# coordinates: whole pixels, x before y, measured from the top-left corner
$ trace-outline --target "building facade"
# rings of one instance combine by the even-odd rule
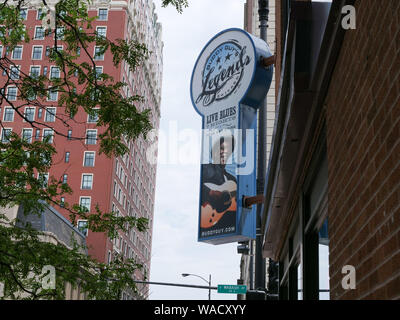
[[[265,148],[266,154],[266,160],[268,163],[271,148],[273,128],[274,128],[275,112],[276,101],[275,68],[271,84],[266,100],[267,115],[266,130],[266,144]],[[255,268],[255,261],[254,257],[255,249],[255,239],[249,243],[243,244],[240,246],[247,246],[249,250],[248,253],[242,254],[240,267],[241,273],[240,283],[244,284],[249,288],[254,288]],[[258,6],[258,0],[247,0],[244,6],[244,30],[258,37],[260,37]],[[276,52],[276,34],[275,30],[276,26],[275,19],[275,0],[270,0],[268,6],[269,11],[268,18],[267,41],[270,49],[273,54]],[[266,265],[266,270],[268,270],[268,259]],[[266,277],[266,281],[268,281],[268,277]],[[239,297],[244,299],[244,296]]]
[[[23,228],[28,224],[34,229],[43,233],[39,236],[40,241],[51,243],[55,245],[62,245],[72,250],[74,243],[80,247],[80,252],[87,255],[86,238],[84,234],[79,229],[74,226],[52,206],[47,206],[40,214],[24,214],[23,206],[15,206],[11,207],[0,207],[0,214],[3,214],[18,227]],[[86,300],[87,295],[78,284],[75,288],[69,283],[65,283],[65,296],[66,300]],[[27,294],[23,291],[14,294],[20,299],[27,298]]]
[[[81,109],[67,127],[62,120],[66,115],[64,110],[57,106],[58,95],[56,93],[45,102],[46,108],[31,106],[25,107],[25,113],[28,108],[33,120],[45,124],[34,129],[11,109],[4,100],[1,106],[0,117],[2,123],[1,136],[6,137],[7,130],[26,136],[32,141],[41,140],[47,135],[53,135],[52,142],[57,151],[50,171],[46,174],[46,178],[52,177],[67,183],[73,190],[72,195],[67,194],[60,200],[70,204],[79,204],[85,207],[91,212],[95,212],[96,205],[104,212],[114,211],[119,215],[149,218],[149,229],[143,233],[139,232],[134,228],[126,233],[120,233],[118,238],[112,241],[104,233],[95,233],[85,230],[85,221],[78,221],[78,227],[84,230],[90,255],[102,262],[110,262],[114,252],[122,253],[124,257],[136,259],[138,263],[143,264],[143,269],[136,272],[135,277],[141,280],[150,274],[150,265],[156,173],[156,165],[148,162],[146,156],[146,151],[151,142],[146,140],[141,136],[134,141],[124,141],[131,151],[122,157],[107,157],[99,153],[99,145],[98,136],[104,131],[104,127],[98,126],[96,116],[90,116]],[[97,49],[94,44],[86,50],[93,53],[97,72],[106,73],[118,81],[126,83],[123,92],[124,96],[140,95],[144,97],[144,102],[135,104],[139,111],[150,109],[150,120],[154,129],[158,129],[160,114],[163,43],[161,39],[162,30],[152,1],[106,1],[98,0],[89,5],[89,16],[97,17],[92,23],[92,31],[111,40],[122,39],[134,39],[144,44],[151,53],[148,59],[133,72],[129,70],[128,64],[124,62],[114,68],[111,52],[107,51],[103,54],[95,54]],[[43,22],[40,18],[40,12],[36,2],[32,1],[31,6],[23,8],[22,12],[27,30],[31,39],[29,43],[24,43],[12,52],[7,52],[6,48],[0,48],[2,57],[6,56],[26,75],[34,71],[41,75],[50,76],[57,71],[47,58],[47,54],[54,45],[54,32],[47,36],[40,32]],[[148,287],[142,285],[140,298],[146,298]],[[68,219],[69,214],[67,210],[60,208],[60,212]],[[81,55],[77,63],[85,62],[87,58]],[[13,93],[14,88],[7,87],[7,94]],[[15,99],[18,104],[18,93],[16,89]],[[123,298],[132,298],[129,294],[124,294]],[[74,137],[87,137],[83,141]],[[62,38],[58,45],[63,46]],[[63,135],[53,134],[57,131]],[[5,76],[0,81],[5,82]]]
[[[400,3],[396,1],[349,1],[341,0],[328,2],[283,0],[277,2],[277,53],[276,71],[280,70],[277,79],[279,83],[276,120],[266,183],[263,216],[263,255],[279,262],[279,299],[307,300],[322,299],[400,299],[400,174],[400,112],[400,70],[399,25]]]

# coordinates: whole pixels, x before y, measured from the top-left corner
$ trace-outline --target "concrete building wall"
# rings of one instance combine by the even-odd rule
[[[53,207],[48,206],[40,213],[35,213],[25,214],[22,206],[16,206],[18,205],[10,207],[0,207],[0,214],[4,214],[11,224],[23,228],[28,224],[34,229],[43,232],[39,236],[39,240],[44,242],[51,243],[55,245],[62,245],[68,248],[72,248],[74,242],[81,247],[79,250],[82,254],[87,254],[86,239],[84,235],[57,211]],[[80,290],[80,286],[74,287],[69,283],[66,283],[65,288],[65,300],[86,300],[86,294]],[[28,298],[28,294],[22,290],[21,292],[15,293],[18,299]],[[32,273],[31,273],[30,277],[36,276]]]

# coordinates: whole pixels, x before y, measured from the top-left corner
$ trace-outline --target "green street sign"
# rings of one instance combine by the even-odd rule
[[[218,285],[218,293],[235,294],[246,294],[247,289],[246,285]]]

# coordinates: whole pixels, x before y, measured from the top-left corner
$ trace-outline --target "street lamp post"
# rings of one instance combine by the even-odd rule
[[[211,274],[209,274],[209,279],[208,281],[204,278],[200,276],[195,274],[183,273],[182,274],[183,277],[191,276],[195,276],[201,279],[207,283],[208,283],[209,287],[209,293],[208,300],[211,300]]]

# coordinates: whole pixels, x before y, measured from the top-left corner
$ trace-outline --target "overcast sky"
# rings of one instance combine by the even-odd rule
[[[160,8],[160,0],[154,0],[157,7],[157,11],[163,30],[164,55],[159,152],[159,162],[157,171],[156,192],[150,281],[202,285],[208,284],[204,281],[194,276],[183,278],[181,273],[194,273],[206,279],[212,275],[212,287],[221,284],[236,284],[240,276],[240,256],[236,252],[237,243],[218,245],[218,246],[197,242],[198,216],[200,176],[200,157],[188,143],[190,135],[194,133],[200,135],[201,119],[192,106],[190,98],[190,78],[196,59],[207,42],[216,34],[225,29],[233,27],[243,28],[243,8],[245,0],[189,0],[189,5],[180,16],[174,8]],[[150,285],[149,299],[154,300],[208,299],[208,290],[155,285]],[[236,299],[236,295],[220,294],[213,290],[211,299]]]

